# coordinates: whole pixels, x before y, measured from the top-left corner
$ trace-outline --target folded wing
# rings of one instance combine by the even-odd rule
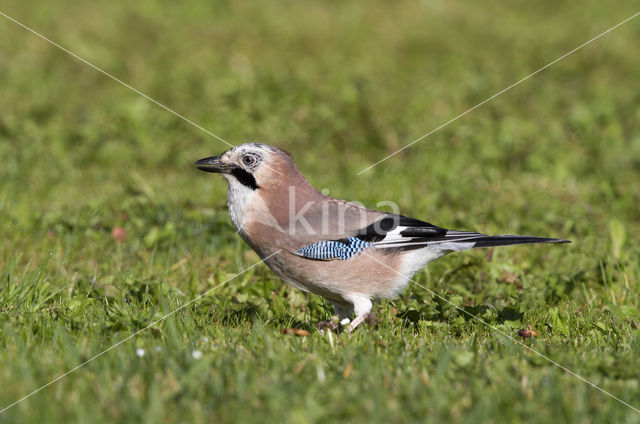
[[[431,247],[451,251],[472,248],[537,243],[566,243],[570,241],[560,239],[518,235],[505,235],[491,236],[480,233],[445,229],[420,220],[400,215],[389,214],[383,218],[347,237],[339,240],[331,240],[315,242],[298,249],[295,253],[306,258],[321,260],[347,260],[362,253],[368,249],[380,249],[384,253],[391,254]]]

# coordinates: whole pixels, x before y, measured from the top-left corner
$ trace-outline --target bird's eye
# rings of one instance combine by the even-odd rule
[[[245,155],[242,157],[242,161],[244,165],[249,166],[253,165],[256,161],[256,158],[252,155]]]

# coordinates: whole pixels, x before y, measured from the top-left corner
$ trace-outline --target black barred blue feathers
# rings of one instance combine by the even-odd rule
[[[368,248],[375,248],[374,243],[364,241],[356,237],[349,237],[346,243],[342,241],[322,241],[311,244],[298,249],[295,253],[300,256],[311,259],[324,260],[338,259],[341,260],[347,260],[356,255],[358,255]]]

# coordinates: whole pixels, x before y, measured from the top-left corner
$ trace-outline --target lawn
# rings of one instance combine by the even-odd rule
[[[228,142],[260,141],[287,149],[313,185],[334,196],[374,206],[383,199],[398,202],[401,212],[448,228],[569,238],[573,244],[508,247],[449,255],[429,265],[400,298],[375,304],[376,321],[351,334],[320,333],[314,323],[329,318],[333,310],[321,299],[281,283],[235,233],[227,213],[225,180],[196,170],[193,161],[228,149],[228,145],[0,16],[0,410],[67,372],[74,371],[0,413],[0,423],[115,422],[520,422],[640,422],[640,325],[640,16],[623,25],[361,175],[360,171],[639,11],[637,2],[474,1],[274,2],[254,6],[244,2],[1,1],[0,11],[18,20]],[[607,395],[514,341],[520,341],[612,395]],[[518,331],[531,328],[534,337],[522,339]]]

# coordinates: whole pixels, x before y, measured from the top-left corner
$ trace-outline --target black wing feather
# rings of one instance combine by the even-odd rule
[[[431,237],[444,236],[448,230],[417,219],[400,215],[390,215],[360,230],[361,231],[355,236],[364,241],[373,242],[378,242],[384,240],[388,233],[400,226],[405,227],[409,227],[401,232],[402,237]]]
[[[383,248],[390,253],[418,249],[438,243],[474,243],[473,248],[534,243],[568,243],[568,240],[540,237],[516,235],[507,235],[491,236],[480,233],[454,230],[450,230],[413,218],[400,215],[391,215],[391,214],[363,229],[355,236],[364,241],[376,243],[376,248]],[[390,233],[399,227],[404,227],[398,232]]]

